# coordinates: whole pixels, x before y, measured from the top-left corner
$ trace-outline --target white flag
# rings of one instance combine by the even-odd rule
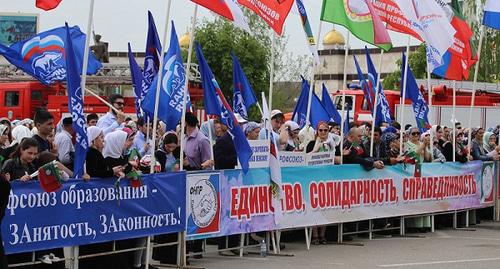
[[[442,65],[442,58],[448,49],[453,45],[454,37],[456,31],[450,23],[448,16],[442,6],[435,1],[423,0],[393,0],[399,7],[402,12],[404,17],[409,20],[411,29],[413,30],[423,38],[426,44],[427,54],[427,58],[431,72],[436,68]]]

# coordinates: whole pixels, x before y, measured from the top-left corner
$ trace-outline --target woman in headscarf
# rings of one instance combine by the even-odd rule
[[[388,158],[391,165],[396,165],[394,164],[400,163],[404,161],[404,156],[401,155],[399,149],[399,136],[394,133],[390,132],[386,132],[388,133],[384,133],[381,137],[382,144],[382,148],[385,152],[385,156]]]
[[[90,147],[87,153],[86,162],[86,169],[87,173],[92,177],[106,178],[116,176],[123,176],[123,166],[113,166],[115,167],[107,166],[102,152],[104,148],[104,136],[102,131],[99,127],[93,126],[87,128],[87,134],[89,142]]]
[[[464,134],[461,130],[456,129],[455,132],[456,133],[455,138],[455,161],[462,163],[464,163],[468,161],[468,152],[467,148],[463,142],[463,138]],[[453,160],[453,143],[452,141],[448,141],[444,143],[443,148],[443,154],[448,162],[452,162]],[[451,133],[451,139],[453,139],[453,130]]]
[[[423,162],[423,159],[424,147],[420,141],[420,137],[421,133],[418,127],[410,127],[409,130],[409,139],[406,143],[405,145],[406,153],[407,155],[412,156],[416,158],[416,162],[421,163]]]
[[[280,137],[280,144],[284,144],[285,145],[283,149],[285,151],[295,151],[299,149],[300,142],[299,137],[300,127],[296,122],[292,121],[287,121],[281,126]]]
[[[5,125],[7,128],[8,143],[4,145],[7,146],[12,142],[12,131],[13,127],[10,120],[9,119],[4,117],[5,118],[0,118],[0,123],[1,125]]]
[[[474,138],[472,141],[472,145],[471,154],[474,160],[491,161],[495,160],[499,160],[499,156],[489,156],[487,151],[485,150],[484,143],[484,133],[485,133],[483,128],[474,128],[472,131],[472,138]]]
[[[485,132],[484,136],[483,137],[483,147],[488,156],[495,157],[495,156],[499,156],[500,148],[497,144],[497,136],[492,132]]]
[[[105,144],[103,152],[103,155],[105,159],[105,162],[108,167],[113,167],[120,166],[124,167],[124,173],[126,174],[132,170],[133,166],[129,163],[128,152],[133,143],[135,132],[128,128],[124,128],[121,130],[117,130],[113,132],[109,133],[105,137]]]
[[[259,134],[261,129],[260,125],[256,122],[248,122],[245,127],[245,134],[247,139],[250,140],[258,140]]]
[[[5,159],[6,160],[10,154],[10,152],[5,152],[7,148],[8,148],[7,143],[9,143],[8,138],[9,140],[7,132],[8,130],[7,126],[0,124],[0,167],[1,167]]]
[[[421,135],[421,138],[423,147],[422,154],[424,163],[425,162],[446,162],[446,158],[438,148],[438,147],[437,143],[435,143],[431,154],[431,147],[430,132],[428,131]]]

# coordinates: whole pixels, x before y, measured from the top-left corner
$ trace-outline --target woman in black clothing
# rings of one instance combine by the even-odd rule
[[[35,159],[38,152],[38,142],[32,138],[28,138],[23,140],[17,148],[15,152],[11,155],[11,159],[8,160],[3,164],[2,171],[5,175],[9,181],[18,179],[22,181],[28,181],[32,178],[29,176],[37,170],[33,162]]]
[[[110,167],[122,166],[124,174],[128,173],[134,168],[129,161],[128,152],[133,143],[135,132],[128,128],[124,128],[121,130],[117,130],[113,132],[107,134],[104,139],[105,143],[103,151],[103,155],[107,166]]]
[[[170,132],[165,134],[161,145],[159,149],[155,152],[155,156],[156,160],[160,163],[161,167],[161,172],[174,172],[179,170],[179,166],[180,150],[178,144],[178,137],[174,132]]]
[[[106,178],[116,176],[120,176],[123,171],[123,167],[121,165],[113,167],[106,164],[105,159],[102,153],[104,146],[104,136],[102,131],[99,127],[91,126],[87,130],[90,147],[87,153],[86,162],[86,168],[87,172],[91,177]]]
[[[468,161],[468,152],[467,148],[463,143],[463,132],[460,130],[456,130],[456,134],[455,141],[456,141],[455,148],[455,161],[462,163],[464,163]],[[442,152],[445,157],[447,162],[452,162],[453,160],[453,145],[452,141],[446,141],[443,145],[443,150]]]

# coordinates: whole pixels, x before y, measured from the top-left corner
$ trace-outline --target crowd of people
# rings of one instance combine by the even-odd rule
[[[279,110],[272,110],[270,117],[270,123],[279,151],[322,152],[335,152],[335,163],[360,164],[365,170],[382,169],[386,166],[404,162],[410,155],[417,163],[432,162],[466,162],[470,160],[499,160],[500,150],[498,143],[500,125],[490,129],[472,128],[471,147],[467,145],[469,130],[462,128],[459,122],[453,128],[435,125],[425,132],[414,126],[408,125],[403,128],[396,122],[382,124],[373,128],[373,154],[370,154],[372,127],[370,123],[350,123],[349,130],[345,130],[346,135],[342,137],[340,125],[334,122],[320,122],[315,126],[300,127],[298,123],[284,120],[284,114]],[[96,114],[87,114],[87,134],[90,147],[87,154],[84,179],[122,177],[131,171],[138,170],[148,174],[153,153],[160,172],[171,172],[179,170],[181,161],[185,170],[234,169],[237,165],[237,154],[228,129],[216,118],[201,123],[193,113],[186,113],[185,137],[180,139],[180,127],[173,131],[166,131],[160,122],[157,133],[153,134],[152,123],[141,118],[133,121],[123,113],[124,97],[118,94],[108,96],[108,101],[118,112],[112,110],[100,117]],[[75,135],[71,116],[56,123],[53,116],[46,110],[37,110],[33,120],[29,119],[11,121],[5,118],[0,119],[0,150],[2,210],[6,207],[11,181],[29,181],[37,178],[31,175],[40,167],[53,160],[67,178],[71,177],[75,152]],[[145,256],[143,251],[136,251],[129,255],[119,254],[117,259],[110,259],[104,264],[121,264],[122,268],[142,268]],[[237,116],[248,140],[268,139],[262,123],[249,121]],[[155,249],[154,258],[164,263],[176,263],[176,246]],[[315,227],[313,231],[313,244],[326,244],[325,227]],[[146,245],[146,238],[122,241],[124,247],[137,247]],[[199,253],[202,249],[201,241],[194,240],[188,247],[189,251]],[[41,252],[40,261],[50,264],[55,255]],[[176,235],[157,236],[159,242],[176,241]],[[93,246],[93,250],[109,250],[110,244]],[[229,247],[238,246],[238,237],[229,239]],[[157,150],[152,148],[152,139],[156,139]],[[180,142],[184,142],[184,152],[180,152]],[[6,265],[7,261],[2,253],[2,265]],[[401,152],[400,137],[404,138]],[[225,241],[219,246],[224,249]],[[203,257],[198,253],[194,258]]]

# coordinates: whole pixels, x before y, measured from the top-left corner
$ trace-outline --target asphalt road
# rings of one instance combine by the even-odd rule
[[[434,233],[424,233],[421,238],[398,237],[367,239],[355,237],[353,242],[362,243],[364,246],[342,245],[331,244],[324,246],[312,246],[311,251],[306,250],[305,242],[286,243],[286,249],[282,253],[294,255],[290,257],[282,257],[270,256],[263,258],[257,255],[246,255],[242,258],[236,257],[223,257],[216,254],[205,254],[202,260],[191,260],[191,267],[214,269],[225,268],[257,269],[278,268],[282,269],[301,268],[387,268],[424,268],[428,269],[441,268],[459,269],[464,268],[500,268],[500,223],[486,222],[479,225],[473,226],[474,231],[468,230],[438,230]],[[215,250],[216,246],[208,246],[208,250]],[[259,251],[256,249],[248,251]]]

